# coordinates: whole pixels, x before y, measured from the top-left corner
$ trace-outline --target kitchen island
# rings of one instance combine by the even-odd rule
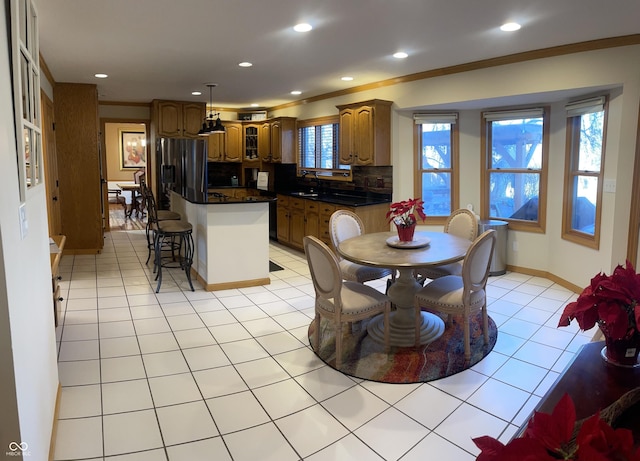
[[[193,225],[193,235],[195,247],[192,270],[207,291],[211,291],[265,285],[270,283],[269,272],[269,202],[276,200],[270,197],[253,196],[234,198],[222,194],[205,192],[180,194],[172,191],[170,196],[171,210],[179,213]]]

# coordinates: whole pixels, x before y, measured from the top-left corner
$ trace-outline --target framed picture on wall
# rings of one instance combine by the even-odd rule
[[[146,136],[144,132],[136,132],[120,130],[120,147],[121,169],[134,169],[145,168],[147,161],[146,140]]]

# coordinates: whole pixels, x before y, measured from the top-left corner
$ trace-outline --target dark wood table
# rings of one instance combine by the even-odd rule
[[[395,282],[389,287],[388,294],[397,310],[391,312],[389,324],[391,345],[405,347],[415,345],[415,318],[414,295],[421,287],[414,277],[415,269],[451,263],[463,259],[471,243],[469,240],[442,232],[427,232],[419,231],[414,234],[414,241],[424,240],[430,243],[416,248],[397,248],[388,244],[388,240],[397,240],[397,232],[384,232],[365,234],[342,241],[336,250],[347,260],[360,264],[397,270],[399,274]],[[425,344],[434,341],[444,333],[444,323],[440,317],[430,313],[421,312],[420,343]],[[383,316],[377,316],[368,323],[368,334],[377,341],[384,342],[384,331]]]
[[[140,192],[140,184],[128,183],[118,183],[117,185],[122,191],[126,191],[131,193],[131,203],[129,209],[125,211],[125,218],[127,217],[131,218],[133,211],[135,210],[137,218],[141,213],[144,217],[144,212],[141,205],[141,202],[138,196]]]
[[[565,393],[569,394],[575,404],[577,420],[584,419],[609,406],[627,392],[640,386],[640,368],[629,368],[619,367],[606,362],[601,356],[601,351],[604,346],[604,341],[588,343],[584,345],[555,383],[538,404],[534,411],[546,413],[551,413],[556,405]],[[521,436],[527,426],[526,422],[519,430],[516,436]]]

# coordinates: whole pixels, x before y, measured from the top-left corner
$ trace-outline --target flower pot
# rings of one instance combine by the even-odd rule
[[[615,340],[605,335],[605,342],[606,346],[603,351],[604,358],[610,363],[620,366],[627,367],[633,367],[638,366],[638,356],[640,352],[640,335],[635,335],[628,339]]]
[[[396,225],[399,241],[404,242],[409,242],[413,241],[414,231],[415,233],[416,224],[414,224],[407,226]]]

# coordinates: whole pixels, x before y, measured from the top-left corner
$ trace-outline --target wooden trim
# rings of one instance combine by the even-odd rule
[[[135,106],[151,108],[152,107],[152,103],[142,102],[135,102],[113,101],[109,101],[99,100],[98,103],[99,105],[110,106]]]
[[[339,118],[338,114],[333,116],[328,116],[318,117],[310,119],[300,120],[297,121],[297,128],[309,127],[310,126],[315,126],[339,123]]]
[[[56,402],[55,404],[51,435],[49,453],[48,460],[53,461],[54,457],[56,441],[58,425],[58,420],[60,408],[62,386],[59,382],[56,395]]]
[[[546,233],[546,206],[548,190],[548,177],[550,153],[549,151],[550,135],[550,106],[543,106],[543,123],[542,154],[542,167],[539,171],[538,220],[532,221],[513,219],[506,217],[491,217],[489,189],[490,181],[490,164],[491,148],[489,140],[490,135],[487,129],[489,122],[483,118],[481,122],[481,164],[480,168],[481,174],[481,219],[495,219],[507,221],[511,230],[521,231],[535,233]],[[523,169],[501,169],[500,172],[507,173],[513,172],[519,174],[525,173]],[[519,108],[526,109],[527,106]],[[508,107],[504,110],[512,109]]]
[[[63,255],[93,255],[102,253],[102,249],[66,249],[63,251]]]
[[[637,132],[636,133],[636,143],[634,169],[632,184],[629,227],[628,233],[627,254],[627,259],[633,263],[636,268],[638,265],[638,252],[640,225],[640,108],[639,108]]]
[[[268,109],[270,111],[284,109],[319,101],[403,83],[472,71],[535,60],[571,54],[640,44],[640,33],[631,35],[594,40],[524,52],[452,66],[415,73],[332,92],[279,105]]]
[[[52,87],[55,87],[56,82],[50,70],[47,65],[45,60],[41,53],[39,56],[40,71],[45,75],[47,79],[50,83]]]
[[[451,202],[450,204],[452,212],[460,207],[460,190],[459,192],[460,182],[459,127],[458,122],[451,124],[451,166],[450,170],[451,178]],[[414,124],[413,148],[414,168],[414,197],[422,197],[422,176],[421,154],[422,150],[420,124]],[[439,216],[427,217],[425,221],[426,224],[443,224],[447,221],[447,216]]]
[[[246,280],[211,284],[207,283],[202,276],[200,276],[196,270],[192,266],[191,270],[192,276],[203,285],[205,291],[213,291],[222,290],[251,287],[258,286],[269,285],[271,281],[270,278],[263,278]]]
[[[598,250],[599,246],[601,230],[601,220],[603,204],[603,190],[608,121],[608,105],[609,98],[607,94],[604,105],[604,115],[602,131],[602,149],[600,163],[600,173],[587,175],[598,179],[594,227],[594,235],[585,233],[572,228],[573,203],[572,205],[574,170],[579,171],[571,165],[577,165],[579,153],[573,147],[575,133],[579,132],[580,122],[580,117],[567,117],[565,149],[565,167],[563,201],[562,228],[561,238],[574,243]]]
[[[523,274],[528,275],[546,278],[563,287],[577,294],[581,293],[585,287],[580,287],[557,276],[547,271],[543,271],[535,269],[531,269],[512,265],[507,265],[507,271],[509,271]]]

